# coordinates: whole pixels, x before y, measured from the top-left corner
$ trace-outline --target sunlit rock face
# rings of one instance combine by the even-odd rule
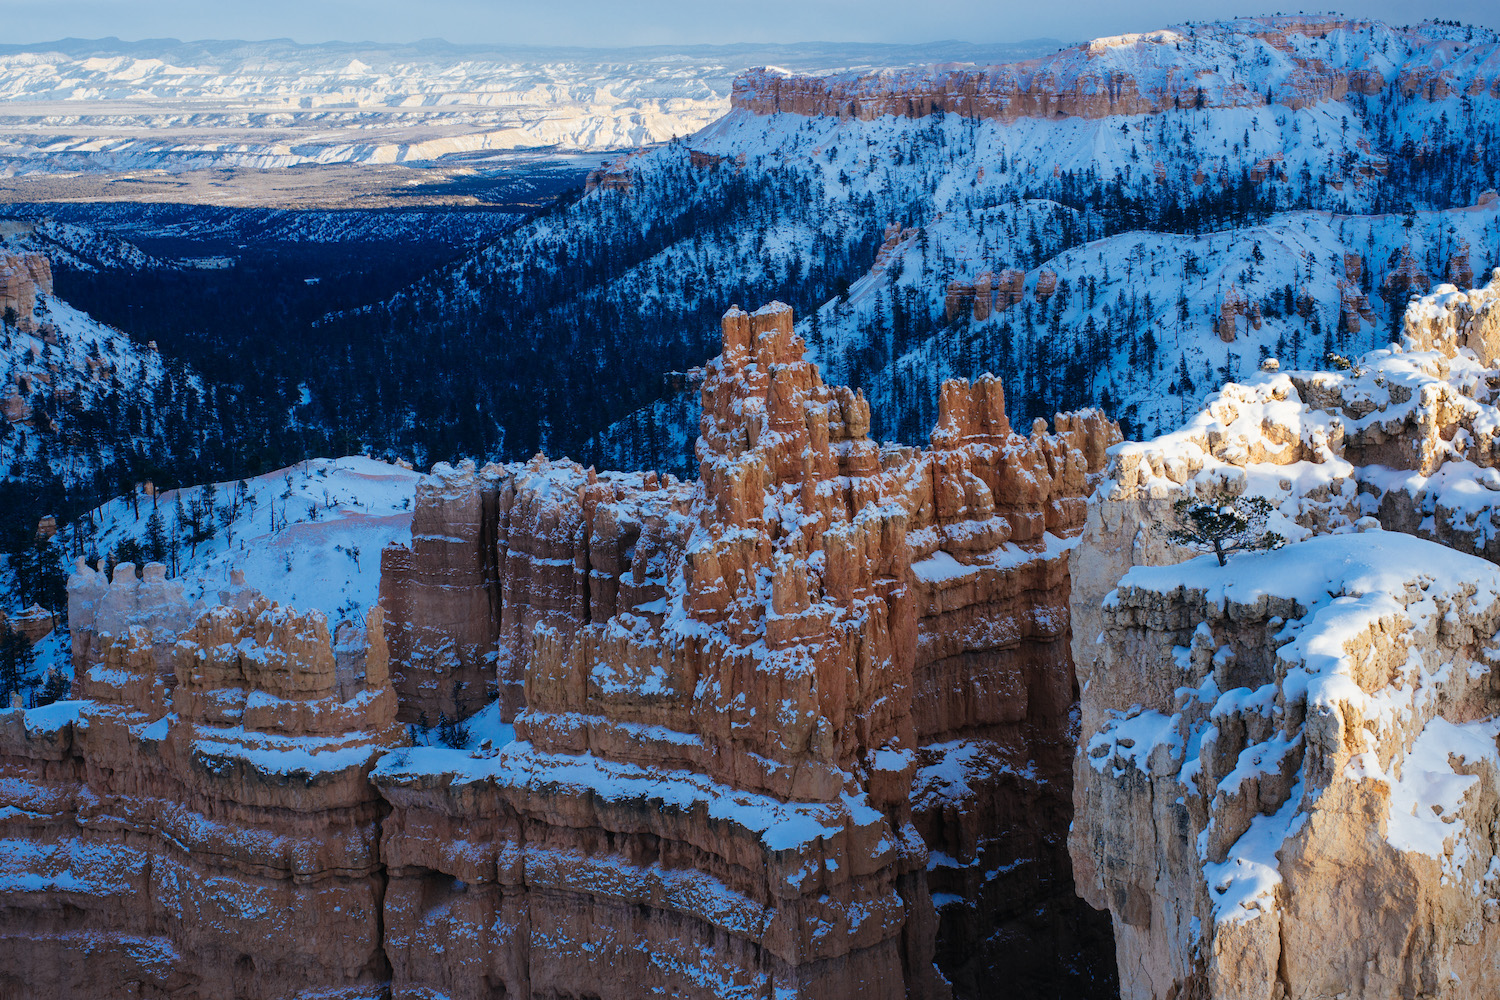
[[[390,977],[378,925],[384,885],[378,838],[384,805],[366,776],[380,753],[405,741],[388,678],[379,609],[373,610],[363,630],[347,628],[336,651],[321,613],[297,614],[234,584],[214,607],[189,606],[161,565],[118,565],[111,583],[81,563],[68,583],[79,700],[0,714],[0,936],[0,993],[17,997],[150,995],[278,998],[315,992],[333,996],[369,996]]]
[[[869,407],[855,391],[824,385],[793,332],[791,310],[776,303],[750,315],[735,308],[724,317],[724,348],[704,382],[699,481],[593,472],[566,461],[438,472],[439,482],[495,482],[500,683],[525,686],[513,743],[447,768],[425,748],[388,756],[374,778],[394,810],[384,826],[387,948],[397,992],[470,996],[478,979],[518,996],[607,995],[874,997],[980,995],[990,969],[1019,953],[1016,922],[1041,911],[1075,966],[1107,983],[1108,928],[1077,931],[1065,852],[1074,684],[1066,640],[1067,551],[1083,522],[1083,499],[1119,432],[1096,412],[1068,415],[1023,437],[1010,431],[997,379],[946,383],[932,449],[882,448],[868,438]]]
[[[1343,373],[1265,372],[1245,385],[1230,384],[1179,432],[1114,453],[1073,560],[1073,641],[1082,693],[1070,847],[1081,894],[1113,917],[1123,996],[1321,997],[1493,996],[1500,944],[1500,849],[1493,820],[1500,805],[1500,696],[1494,647],[1500,616],[1496,540],[1496,328],[1500,275],[1488,287],[1465,293],[1444,285],[1408,309],[1403,344],[1367,355]],[[1290,539],[1281,550],[1234,555],[1226,566],[1173,545],[1167,536],[1174,499],[1245,494],[1268,496],[1278,507],[1269,527]]]
[[[23,332],[29,333],[38,330],[34,315],[39,295],[51,295],[53,291],[53,278],[49,259],[41,254],[0,252],[0,313],[8,314],[10,322]]]

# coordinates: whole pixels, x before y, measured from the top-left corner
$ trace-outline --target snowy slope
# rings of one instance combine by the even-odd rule
[[[1358,355],[1388,342],[1413,290],[1398,280],[1409,261],[1432,283],[1450,280],[1466,284],[1500,261],[1500,205],[1500,198],[1481,207],[1404,215],[1344,216],[1318,212],[1277,213],[1261,224],[1196,236],[1134,230],[1072,248],[1026,270],[1022,302],[980,321],[966,308],[951,323],[877,369],[859,369],[860,354],[896,297],[937,314],[945,308],[944,282],[923,281],[923,254],[916,238],[905,239],[891,254],[891,263],[853,285],[848,303],[828,302],[819,312],[819,337],[803,322],[816,356],[835,381],[853,380],[865,385],[876,413],[886,413],[885,433],[908,438],[922,435],[936,417],[935,382],[987,368],[1003,377],[1009,397],[1022,402],[1050,399],[1056,409],[1100,401],[1135,434],[1158,434],[1176,426],[1208,391],[1251,372],[1268,356],[1293,367],[1325,367],[1327,354]],[[942,221],[929,228],[929,255],[957,262],[970,276],[988,269],[973,231]],[[1057,291],[1045,298],[1036,292],[1043,274],[1056,279]],[[1038,407],[1016,413],[1012,416],[1050,415]]]
[[[381,549],[390,542],[409,540],[412,503],[420,473],[363,457],[313,460],[241,482],[228,482],[161,492],[153,507],[161,513],[168,550],[161,555],[170,566],[174,546],[177,572],[189,599],[215,600],[219,590],[229,585],[231,570],[243,570],[246,584],[262,591],[269,599],[300,609],[324,611],[332,626],[345,619],[360,620],[378,598]],[[145,559],[151,556],[150,524],[153,506],[151,496],[138,493],[134,502],[123,496],[92,512],[93,535],[83,526],[84,545],[92,552]],[[201,520],[213,528],[213,536],[192,545],[190,525],[177,522],[179,500],[186,518],[205,497],[210,489],[215,511]],[[68,549],[77,549],[71,528],[59,534],[57,543]]]
[[[1492,31],[1430,23],[1409,27],[1310,17],[1245,19],[1095,41],[1027,64],[984,72],[901,72],[809,78],[774,72],[750,73],[737,86],[734,111],[686,140],[702,169],[698,204],[707,205],[718,172],[733,168],[745,184],[797,176],[814,205],[754,220],[744,232],[669,246],[591,297],[693,306],[716,295],[724,307],[788,272],[811,276],[835,253],[847,252],[849,227],[897,237],[844,297],[825,285],[815,322],[804,299],[800,329],[830,377],[867,388],[878,435],[916,442],[930,429],[937,380],[992,370],[1006,377],[1013,418],[1026,419],[1083,403],[1105,403],[1138,435],[1166,429],[1233,371],[1250,371],[1267,352],[1301,365],[1379,345],[1411,292],[1500,264],[1494,205],[1475,207],[1500,180],[1500,42]],[[650,400],[594,438],[589,447],[615,462],[639,442],[641,463],[681,469],[680,442],[697,420],[692,406]],[[593,197],[632,202],[635,216],[648,218],[653,199],[682,201],[672,149],[619,162],[615,189]],[[986,322],[949,305],[950,291],[1006,270],[1025,272],[1025,300]],[[1216,330],[1224,306],[1240,298],[1255,317],[1226,345]],[[1036,295],[1042,276],[1067,283],[1057,299]],[[686,422],[670,433],[659,425],[671,413]],[[920,112],[944,103],[970,113]],[[661,278],[689,268],[694,281]]]
[[[6,408],[6,419],[0,421],[0,480],[14,480],[28,476],[71,484],[84,482],[161,434],[170,401],[157,405],[161,392],[199,395],[204,390],[196,376],[179,371],[174,378],[159,353],[52,296],[40,295],[35,333],[8,328],[0,337],[0,388]]]
[[[15,218],[0,218],[0,246],[7,250],[40,253],[48,257],[53,267],[66,266],[83,272],[117,268],[130,270],[160,267],[165,264],[122,237],[87,226],[70,223],[48,217],[24,218],[20,210],[12,208]]]
[[[112,500],[66,526],[50,539],[48,557],[65,567],[81,555],[91,561],[144,563],[158,554],[183,584],[186,598],[215,604],[220,592],[231,585],[233,571],[243,572],[244,582],[271,600],[303,611],[318,610],[326,614],[332,631],[344,620],[359,622],[379,598],[380,552],[388,543],[409,541],[415,486],[421,475],[407,468],[356,456],[337,459],[317,459],[251,479],[160,492],[154,499],[146,488]],[[37,695],[50,672],[72,678],[71,642],[66,623],[62,623],[33,647],[26,697]],[[10,558],[0,557],[0,595],[6,608],[18,610],[23,603]],[[163,548],[153,553],[151,520],[154,510],[160,513]],[[193,543],[194,506],[199,509],[200,541]],[[211,494],[212,510],[204,503]]]

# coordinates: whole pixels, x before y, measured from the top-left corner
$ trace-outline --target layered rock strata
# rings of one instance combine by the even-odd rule
[[[385,919],[396,994],[476,996],[474,983],[517,996],[947,996],[951,987],[932,962],[939,946],[962,994],[1008,943],[996,926],[1071,893],[1061,843],[1067,815],[1069,712],[1074,696],[1064,608],[1068,540],[1083,524],[1082,498],[1119,431],[1093,412],[1060,417],[1056,431],[1010,432],[997,379],[946,383],[932,449],[881,448],[868,439],[869,406],[851,389],[825,386],[793,333],[789,308],[726,314],[723,351],[704,381],[699,482],[599,474],[564,461],[440,472],[445,484],[498,482],[499,672],[524,681],[525,707],[515,718],[516,743],[445,766],[443,752],[419,748],[388,757],[374,777],[393,810],[382,836],[390,877]]]
[[[1433,24],[1392,30],[1376,23],[1328,16],[1279,16],[1231,21],[1229,32],[1184,25],[1159,31],[1096,39],[1032,61],[978,68],[893,71],[825,77],[786,75],[774,70],[754,70],[736,79],[731,105],[761,114],[779,113],[870,120],[886,115],[919,117],[939,112],[1009,122],[1022,118],[1100,117],[1154,114],[1179,109],[1264,106],[1270,102],[1299,110],[1353,94],[1437,101],[1458,94],[1500,96],[1494,44],[1459,45]],[[1404,65],[1387,56],[1393,50],[1431,49],[1435,58]],[[1247,67],[1274,67],[1274,73],[1261,75],[1244,72]],[[1264,86],[1268,75],[1278,80],[1274,88]]]
[[[494,670],[499,628],[499,572],[495,532],[501,478],[488,471],[480,476],[431,475],[418,484],[413,513],[411,547],[391,546],[381,552],[380,603],[388,615],[387,640],[393,666],[392,679],[399,696],[402,721],[430,726],[471,713],[495,695],[503,698],[511,715],[520,705],[521,691],[510,675],[501,681]]]
[[[1107,924],[1075,912],[1066,852],[1075,681],[1068,653],[1068,556],[1117,428],[1092,410],[1012,432],[998,379],[945,383],[930,448],[881,447],[869,439],[869,407],[857,392],[824,384],[793,332],[789,308],[725,315],[723,355],[706,370],[697,483],[647,473],[599,474],[566,461],[438,469],[419,493],[411,547],[386,551],[381,603],[360,630],[270,604],[236,579],[213,607],[188,604],[160,566],[116,566],[113,583],[80,564],[69,585],[77,701],[0,720],[0,831],[8,846],[0,879],[0,936],[9,991],[28,998],[100,993],[119,983],[143,995],[487,997],[936,997],[985,995],[999,969],[1035,995],[1110,995]],[[404,744],[403,716],[430,723],[470,713],[470,694],[516,736],[464,750]]]
[[[1074,651],[1083,692],[1071,849],[1080,893],[1113,917],[1123,997],[1487,997],[1500,990],[1500,846],[1493,820],[1500,805],[1500,692],[1493,649],[1500,621],[1496,496],[1500,494],[1496,346],[1500,275],[1487,287],[1466,293],[1445,285],[1407,310],[1404,344],[1369,354],[1344,373],[1266,372],[1244,385],[1230,384],[1178,433],[1121,449],[1112,457],[1073,563]],[[1244,494],[1267,496],[1277,507],[1269,526],[1291,539],[1282,551],[1238,555],[1224,568],[1169,541],[1173,500]]]
[[[68,583],[79,700],[0,716],[0,953],[0,993],[13,997],[117,996],[285,998],[293,996],[374,997],[390,977],[379,928],[384,886],[378,832],[385,807],[367,777],[376,757],[404,740],[388,678],[379,611],[373,611],[363,636],[344,635],[337,655],[321,614],[299,615],[234,585],[213,608],[190,607],[160,565],[117,565],[112,583],[81,564]]]

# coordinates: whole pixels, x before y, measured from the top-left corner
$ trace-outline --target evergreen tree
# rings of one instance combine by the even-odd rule
[[[146,549],[152,562],[166,562],[168,541],[165,525],[159,509],[154,505],[147,522],[147,542]]]
[[[31,645],[21,633],[7,626],[0,626],[0,710],[10,708],[13,695],[20,694],[25,701],[29,692],[37,686],[37,679],[31,674],[36,655]]]

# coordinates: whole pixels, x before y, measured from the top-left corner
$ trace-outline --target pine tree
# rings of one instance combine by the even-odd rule
[[[147,549],[150,559],[155,562],[164,562],[167,554],[167,536],[164,522],[159,509],[154,506],[147,522]]]
[[[1285,539],[1278,533],[1263,530],[1267,520],[1275,508],[1269,500],[1260,496],[1232,496],[1225,492],[1206,499],[1186,498],[1178,500],[1173,507],[1179,525],[1169,532],[1169,538],[1175,543],[1215,553],[1221,567],[1227,565],[1227,555],[1234,551],[1278,548],[1285,544]]]
[[[0,626],[0,710],[9,708],[14,694],[21,693],[23,700],[28,691],[36,686],[37,682],[31,673],[35,658],[35,653],[31,645],[21,633],[6,626]]]

